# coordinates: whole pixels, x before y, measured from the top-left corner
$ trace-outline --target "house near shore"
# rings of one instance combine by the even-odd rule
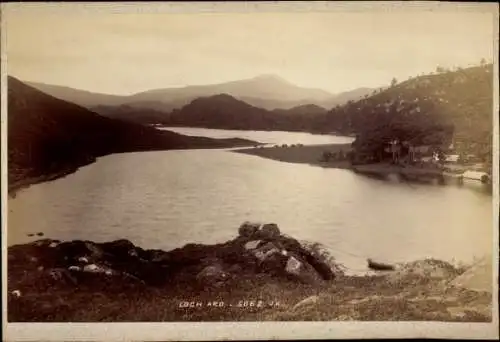
[[[392,160],[395,164],[396,163],[398,162],[401,156],[402,147],[402,143],[398,140],[397,139],[390,141],[386,147],[384,149],[385,152],[391,154],[392,156]]]
[[[454,154],[452,155],[446,155],[445,158],[445,162],[448,163],[456,163],[460,160],[460,156],[458,154]]]
[[[409,157],[411,161],[414,161],[419,160],[424,161],[424,159],[423,158],[432,156],[433,154],[433,150],[431,146],[429,145],[410,145],[408,151]]]
[[[397,162],[405,160],[410,162],[419,161],[423,161],[423,158],[428,157],[432,157],[434,150],[432,146],[428,145],[414,145],[408,141],[403,141],[393,140],[388,143],[384,150],[388,154],[392,155],[393,162]]]

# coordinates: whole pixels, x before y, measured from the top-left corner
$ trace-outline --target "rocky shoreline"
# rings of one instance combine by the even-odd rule
[[[238,237],[224,243],[212,245],[191,244],[169,251],[143,249],[126,240],[101,243],[86,241],[61,241],[46,239],[8,247],[8,322],[178,321],[361,320],[421,320],[490,322],[491,318],[492,291],[468,289],[455,280],[468,270],[457,268],[445,262],[429,259],[394,266],[392,270],[361,276],[349,276],[321,244],[306,244],[283,234],[276,224],[256,224],[247,222],[238,227]]]

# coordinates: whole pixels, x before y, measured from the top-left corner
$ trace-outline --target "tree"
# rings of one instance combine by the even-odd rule
[[[445,69],[443,67],[439,66],[436,67],[436,72],[439,73],[441,73],[445,71]]]
[[[396,78],[393,78],[391,81],[391,87],[394,87],[397,83],[398,82]]]
[[[483,66],[487,63],[486,62],[485,58],[482,58],[480,62],[480,65]]]

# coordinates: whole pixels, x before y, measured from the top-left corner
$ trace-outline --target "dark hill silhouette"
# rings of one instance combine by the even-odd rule
[[[153,150],[200,148],[213,148],[250,145],[255,143],[240,139],[213,139],[201,137],[190,137],[167,131],[161,131],[148,127],[124,121],[107,118],[99,115],[77,105],[51,97],[21,82],[13,77],[8,77],[8,156],[9,190],[15,190],[21,186],[73,171],[79,167],[92,162],[98,157],[113,153]]]
[[[310,115],[325,114],[328,110],[320,106],[313,104],[307,104],[305,105],[301,105],[291,108],[287,110],[283,109],[276,109],[272,112],[279,113],[293,115]]]
[[[92,109],[100,114],[112,118],[117,118],[143,124],[160,124],[174,126],[183,126],[251,130],[268,130],[275,129],[296,131],[301,130],[307,130],[306,122],[313,122],[315,116],[327,114],[327,109],[311,104],[298,106],[287,110],[283,109],[277,109],[270,111],[256,107],[226,94],[219,94],[214,96],[198,98],[180,109],[175,109],[170,113],[152,109],[135,107],[127,105],[115,106],[97,106]]]
[[[220,94],[214,96],[199,98],[194,100],[189,104],[179,110],[175,110],[161,123],[171,126],[183,126],[225,129],[248,130],[274,130],[297,131],[309,131],[316,116],[325,116],[327,111],[315,105],[303,106],[289,110],[278,110],[270,111],[252,106],[227,94]]]
[[[179,110],[174,110],[169,116],[166,124],[174,126],[186,126],[197,127],[231,129],[273,129],[277,122],[277,118],[271,113],[263,109],[252,106],[227,94],[221,94],[213,96],[198,98],[193,101]]]

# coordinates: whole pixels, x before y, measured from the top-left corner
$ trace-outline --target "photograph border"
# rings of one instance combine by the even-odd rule
[[[493,123],[494,127],[493,142],[493,255],[494,259],[493,266],[494,285],[493,298],[493,321],[489,323],[398,322],[362,322],[358,321],[342,322],[231,322],[209,323],[205,322],[159,323],[7,323],[7,294],[6,290],[7,278],[7,179],[7,85],[8,57],[6,53],[6,30],[3,12],[1,19],[1,141],[2,204],[1,208],[2,232],[1,236],[2,248],[2,322],[5,341],[29,341],[42,340],[53,341],[102,340],[111,341],[134,340],[163,341],[186,340],[216,340],[305,339],[400,338],[495,339],[499,337],[498,328],[498,261],[499,185],[499,106],[498,29],[498,4],[478,3],[400,2],[303,2],[190,2],[168,3],[101,3],[97,4],[83,3],[63,3],[67,10],[91,11],[184,12],[294,11],[340,11],[348,7],[352,10],[366,10],[375,8],[379,10],[426,8],[433,10],[442,10],[465,9],[490,11],[495,17],[493,42],[494,48],[494,90]],[[2,3],[2,10],[18,6],[36,6],[36,3]],[[61,3],[52,3],[54,10],[62,10]]]

